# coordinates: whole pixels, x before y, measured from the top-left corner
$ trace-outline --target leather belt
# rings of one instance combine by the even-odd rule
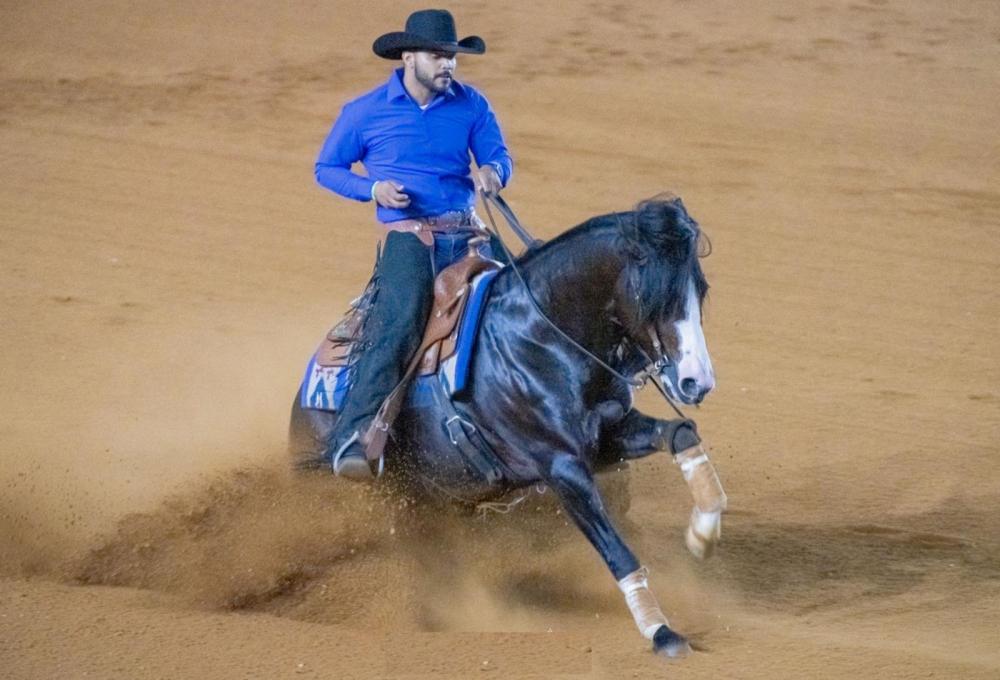
[[[450,211],[439,215],[393,221],[382,225],[387,230],[415,234],[425,245],[432,246],[434,233],[452,233],[471,232],[488,237],[488,231],[485,225],[476,213],[473,208],[460,211]]]

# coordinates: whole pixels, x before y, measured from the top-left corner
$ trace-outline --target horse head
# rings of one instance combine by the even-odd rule
[[[686,404],[699,404],[715,386],[715,378],[701,323],[701,310],[708,288],[699,260],[701,244],[706,243],[697,222],[689,216],[680,198],[672,196],[661,196],[639,203],[634,212],[618,215],[627,262],[619,280],[616,298],[616,313],[632,340],[651,357],[660,359],[660,376],[671,396]]]

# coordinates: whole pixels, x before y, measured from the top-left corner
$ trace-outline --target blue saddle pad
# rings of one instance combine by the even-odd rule
[[[464,390],[467,383],[482,311],[492,283],[499,270],[495,269],[481,273],[472,280],[470,297],[460,319],[455,354],[440,363],[438,377],[450,397]],[[341,409],[348,390],[350,366],[324,366],[317,364],[315,353],[307,365],[300,389],[300,404],[302,408],[329,411],[336,411]]]

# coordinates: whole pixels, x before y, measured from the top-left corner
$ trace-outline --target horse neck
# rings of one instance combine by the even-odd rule
[[[612,321],[616,290],[625,260],[618,247],[617,231],[612,229],[595,229],[555,240],[524,261],[522,272],[539,307],[551,321],[573,338],[594,352],[606,352],[622,340]]]

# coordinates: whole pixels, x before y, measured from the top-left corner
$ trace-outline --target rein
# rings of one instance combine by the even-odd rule
[[[668,403],[681,418],[685,417],[667,391],[659,375],[660,369],[669,364],[670,360],[661,350],[662,345],[657,334],[651,327],[648,331],[654,348],[659,354],[657,359],[651,359],[642,347],[633,342],[647,361],[647,367],[631,378],[618,371],[579,343],[560,328],[542,311],[529,286],[515,262],[515,258],[506,245],[496,224],[490,205],[494,204],[507,221],[511,228],[529,249],[540,247],[544,242],[531,236],[502,197],[497,194],[480,191],[492,229],[488,229],[499,243],[512,269],[524,288],[530,302],[537,314],[557,333],[586,356],[617,378],[634,388],[641,389],[650,379]]]

